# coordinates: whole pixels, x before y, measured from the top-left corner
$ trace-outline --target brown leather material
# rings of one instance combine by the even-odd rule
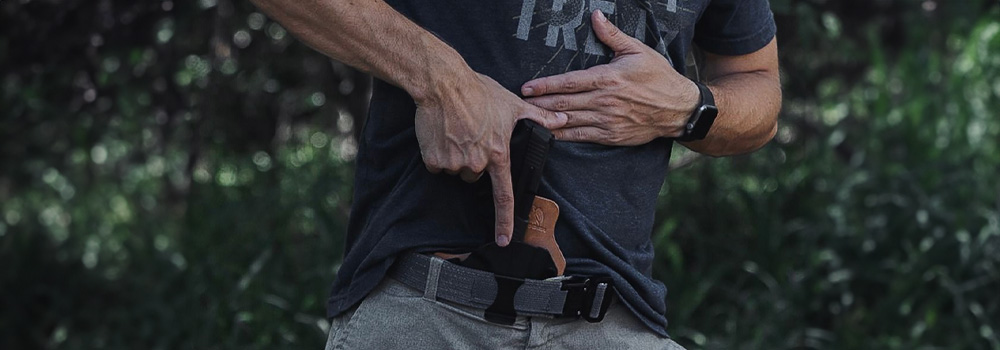
[[[544,197],[536,196],[533,202],[525,235],[524,243],[537,247],[546,249],[549,253],[557,269],[559,275],[563,275],[566,267],[566,260],[554,237],[554,230],[559,214],[559,208],[557,203]],[[464,261],[471,253],[465,253],[457,254],[453,253],[435,252],[434,255],[443,259],[447,260],[456,258],[460,261]]]
[[[529,220],[525,234],[525,243],[534,246],[546,249],[549,253],[558,270],[558,275],[563,275],[566,267],[566,261],[554,237],[555,227],[559,214],[559,208],[556,202],[543,197],[536,196],[529,216]]]
[[[462,261],[466,259],[470,254],[471,253],[466,253],[456,254],[440,252],[435,252],[434,255],[445,260],[448,260],[456,258],[460,261]]]

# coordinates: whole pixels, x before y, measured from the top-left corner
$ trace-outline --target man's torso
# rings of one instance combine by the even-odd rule
[[[430,251],[477,247],[494,239],[494,209],[489,185],[485,180],[471,185],[454,176],[429,174],[423,165],[414,131],[415,103],[405,91],[376,80],[367,124],[360,142],[354,201],[348,232],[346,258],[335,283],[329,303],[329,316],[335,316],[353,305],[378,284],[398,253],[409,250]],[[589,17],[594,10],[602,10],[619,28],[662,53],[680,72],[699,17],[709,1],[705,0],[616,1],[592,0],[418,1],[390,0],[388,4],[456,49],[474,70],[490,77],[515,94],[526,80],[609,63],[613,54],[594,36]],[[658,333],[665,334],[665,286],[651,277],[653,250],[651,240],[657,196],[666,175],[672,141],[659,138],[643,146],[619,147],[557,141],[551,148],[539,194],[555,201],[561,210],[554,234],[567,260],[567,274],[612,275],[622,300],[643,322]]]

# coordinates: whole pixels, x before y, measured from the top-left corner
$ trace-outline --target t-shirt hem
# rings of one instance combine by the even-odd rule
[[[334,318],[338,316],[346,310],[342,306],[344,298],[345,297],[342,296],[338,297],[331,297],[327,299],[326,310],[326,317],[328,320]]]

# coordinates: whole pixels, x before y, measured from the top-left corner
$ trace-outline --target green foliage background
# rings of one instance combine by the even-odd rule
[[[353,136],[363,122],[367,78],[304,47],[246,2],[229,0],[169,1],[5,0],[0,7],[0,349],[246,349],[321,348],[325,338],[324,301],[342,253],[356,148]],[[786,100],[777,139],[754,155],[708,160],[686,152],[675,153],[676,168],[663,187],[655,239],[659,260],[653,272],[668,285],[670,332],[689,349],[1000,349],[1000,120],[1000,8],[996,1],[771,0],[778,24]]]

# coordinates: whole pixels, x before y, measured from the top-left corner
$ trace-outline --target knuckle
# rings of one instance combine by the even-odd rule
[[[511,226],[513,226],[513,220],[509,218],[508,218],[504,215],[500,216],[497,216],[496,223],[497,229],[502,230],[497,232],[503,233],[501,232],[503,231],[507,231],[502,228],[507,228]]]
[[[623,142],[627,139],[625,135],[622,133],[618,131],[609,131],[606,138],[611,142],[614,143],[619,143]]]
[[[440,167],[447,172],[452,173],[456,173],[460,171],[462,167],[456,162],[450,162],[445,164],[444,164]]]
[[[621,30],[616,26],[612,26],[609,26],[608,32],[609,36],[613,37],[617,37],[621,34]]]
[[[542,95],[546,94],[549,89],[548,88],[548,84],[549,84],[548,80],[543,80],[539,82],[532,88],[534,91],[535,95]]]
[[[561,87],[565,90],[573,90],[576,88],[577,84],[576,82],[571,80],[568,80],[561,83]]]
[[[619,101],[615,98],[611,96],[602,96],[595,98],[594,103],[601,107],[615,107],[619,105]]]
[[[610,132],[607,138],[610,142],[615,143],[623,142],[624,138],[620,133],[614,132]]]
[[[510,205],[514,203],[514,199],[512,194],[505,192],[498,192],[494,194],[494,200],[498,206],[503,206]],[[507,221],[510,219],[505,215],[500,215],[498,221]]]
[[[430,169],[436,169],[440,168],[440,162],[437,157],[429,156],[425,156],[423,157],[425,166],[427,166],[429,170]]]
[[[620,85],[621,77],[617,74],[613,72],[607,72],[601,75],[600,82],[606,87],[616,87]]]
[[[468,168],[468,169],[476,173],[479,173],[483,171],[486,167],[488,162],[484,159],[480,158],[478,158],[473,161]]]
[[[440,172],[441,170],[440,166],[435,163],[427,162],[425,161],[424,165],[427,170],[431,173],[435,174]]]
[[[566,99],[562,98],[555,100],[554,107],[555,109],[560,111],[564,111],[568,109],[569,107],[569,103]]]
[[[508,158],[504,157],[494,158],[490,163],[495,167],[508,168],[510,167],[510,162]]]
[[[489,158],[491,163],[499,165],[505,165],[509,162],[508,153],[506,149],[500,148],[494,148],[489,151]]]

